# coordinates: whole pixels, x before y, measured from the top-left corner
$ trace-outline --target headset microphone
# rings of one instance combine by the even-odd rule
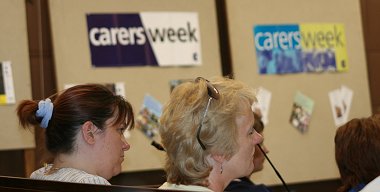
[[[153,140],[151,143],[151,145],[155,147],[157,149],[161,151],[165,151],[164,147],[159,143]]]
[[[264,150],[262,149],[260,145],[257,145],[262,153],[263,153],[265,157],[275,172],[277,176],[278,176],[281,181],[287,192],[291,192],[287,185],[280,174],[274,166],[267,155],[266,154]]]

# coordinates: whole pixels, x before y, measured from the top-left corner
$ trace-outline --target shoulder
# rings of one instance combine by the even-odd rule
[[[93,184],[97,184],[110,185],[110,183],[105,179],[99,176],[90,174],[85,172],[84,171],[71,168],[64,168],[60,171],[62,172],[61,176],[68,178],[66,179],[71,181],[70,182],[86,183]]]
[[[30,176],[30,178],[35,179],[40,179],[40,177],[43,177],[47,171],[47,168],[45,167],[41,167],[43,168],[40,168],[34,171]]]
[[[196,191],[211,192],[213,191],[206,187],[191,185],[179,185],[173,184],[166,182],[164,184],[159,187],[159,189],[169,189],[173,190],[190,191]]]
[[[364,187],[360,192],[378,192],[380,188],[380,176],[379,176],[373,180]]]
[[[99,176],[90,174],[85,172],[81,170],[70,168],[62,168],[51,174],[46,174],[49,169],[49,167],[44,167],[35,171],[31,174],[30,178],[35,179],[46,180],[50,180],[68,182],[82,183],[95,184],[110,185],[110,183],[105,179]]]

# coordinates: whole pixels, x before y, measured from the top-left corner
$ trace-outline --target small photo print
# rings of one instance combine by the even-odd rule
[[[299,92],[297,92],[296,96],[295,96],[293,104],[290,118],[290,122],[292,126],[302,133],[306,133],[308,130],[314,105],[314,101],[308,97]]]
[[[136,127],[137,129],[142,131],[145,135],[147,137],[151,139],[158,135],[159,121],[162,111],[162,107],[161,103],[156,100],[156,99],[149,95],[145,95],[143,105],[136,117]]]
[[[334,120],[334,122],[337,127],[347,122],[352,102],[353,95],[353,91],[349,88],[346,86],[342,85],[340,88],[330,91],[328,95],[329,96],[332,113]]]
[[[192,80],[190,79],[179,79],[177,80],[172,80],[169,82],[170,88],[170,92],[172,92],[175,87],[184,82],[187,82]]]
[[[115,94],[117,95],[121,95],[121,96],[125,97],[124,84],[124,83],[119,82],[117,83],[106,83],[104,84],[105,86],[106,87]]]

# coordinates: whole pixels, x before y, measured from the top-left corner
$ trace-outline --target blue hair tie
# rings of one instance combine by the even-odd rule
[[[48,126],[48,124],[52,116],[53,108],[53,104],[49,98],[47,98],[47,99],[39,101],[38,106],[38,110],[36,111],[36,115],[37,117],[41,117],[42,119],[40,126],[43,128],[47,128]]]

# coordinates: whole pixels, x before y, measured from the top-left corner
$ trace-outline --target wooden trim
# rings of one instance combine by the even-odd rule
[[[21,150],[6,150],[0,151],[0,175],[23,177],[25,173],[24,160],[24,150],[20,149]]]
[[[221,60],[222,68],[222,75],[225,76],[232,78],[234,77],[232,63],[230,45],[230,43],[228,25],[226,2],[226,0],[215,0],[216,11],[217,13],[217,18],[219,37],[220,56]]]
[[[109,180],[111,184],[117,185],[134,186],[157,186],[163,184],[166,180],[166,174],[163,169],[158,169],[156,170],[135,171],[127,172],[123,172]]]
[[[56,181],[42,180],[38,180],[25,178],[0,176],[0,191],[20,191],[27,192],[25,191],[36,192],[46,191],[53,192],[66,192],[70,191],[81,192],[89,192],[87,191],[96,192],[105,192],[103,191],[112,192],[142,192],[159,191],[163,191],[168,192],[172,190],[161,190],[156,188],[152,188],[137,186],[127,186],[105,185],[90,184],[78,183],[73,183]]]
[[[53,54],[50,26],[50,19],[48,5],[48,0],[26,0],[25,3],[27,19],[28,41],[32,90],[32,98],[35,100],[43,99],[55,93],[56,91],[56,78]],[[28,177],[32,171],[40,167],[44,161],[45,143],[43,130],[38,128],[33,132],[35,133],[36,149],[24,150],[25,162],[25,173]]]
[[[35,150],[33,149],[25,149],[24,151],[25,173],[25,177],[29,177],[30,174],[36,169],[35,166]]]
[[[112,178],[110,181],[113,185],[140,186],[153,186],[157,187],[166,181],[165,174],[164,170],[160,169],[155,170],[149,170],[129,172],[124,172]],[[322,180],[304,182],[296,183],[287,183],[288,186],[291,191],[302,192],[315,192],[332,191],[336,191],[341,184],[339,177],[334,179]],[[284,192],[285,188],[281,185],[269,185],[268,187],[274,192]]]

